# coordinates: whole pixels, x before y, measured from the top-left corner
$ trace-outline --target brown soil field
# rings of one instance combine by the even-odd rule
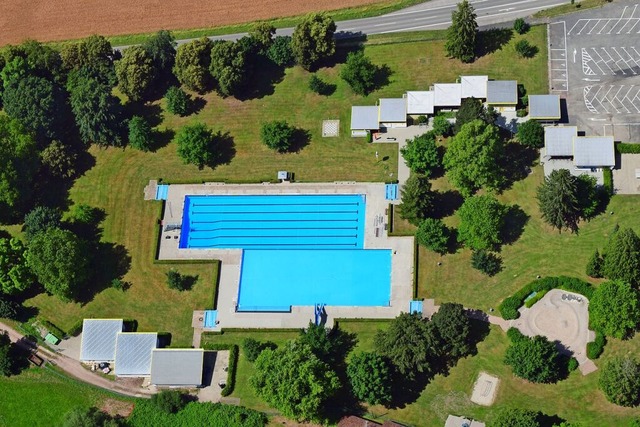
[[[381,0],[255,0],[247,2],[246,0],[132,0],[0,0],[0,45],[20,42],[28,38],[43,41],[55,41],[81,38],[93,34],[98,34],[106,36],[152,32],[161,29],[175,30],[204,28],[300,15],[313,11],[333,10],[376,3]]]

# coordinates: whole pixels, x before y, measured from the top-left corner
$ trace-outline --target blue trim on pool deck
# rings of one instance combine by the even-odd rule
[[[292,306],[315,306],[320,301],[328,306],[390,306],[391,250],[244,250],[243,254],[237,311],[266,311],[270,312],[289,311]]]

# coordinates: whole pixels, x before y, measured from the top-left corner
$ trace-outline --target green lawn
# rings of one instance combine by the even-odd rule
[[[298,67],[288,69],[274,88],[258,98],[242,101],[231,98],[222,98],[211,92],[204,96],[205,106],[195,117],[180,118],[164,112],[159,101],[141,111],[159,122],[158,129],[172,132],[187,123],[201,121],[233,137],[235,154],[230,163],[211,169],[198,170],[195,166],[184,165],[177,156],[175,144],[170,143],[153,153],[145,153],[130,149],[89,149],[96,164],[77,180],[70,192],[70,204],[85,203],[105,210],[103,241],[123,245],[131,259],[131,267],[124,278],[132,287],[124,293],[110,289],[99,292],[92,301],[85,304],[64,303],[43,293],[26,302],[39,308],[39,315],[66,330],[83,317],[120,317],[137,319],[141,331],[164,331],[172,333],[174,346],[190,345],[192,333],[190,322],[192,310],[213,306],[215,265],[178,265],[179,272],[198,275],[200,279],[193,290],[181,293],[167,289],[164,274],[171,266],[153,264],[154,226],[158,218],[158,203],[143,200],[142,192],[149,179],[162,178],[168,182],[218,180],[237,182],[272,180],[279,169],[293,171],[299,181],[332,181],[336,180],[379,181],[394,179],[397,171],[397,146],[393,144],[374,145],[349,137],[350,107],[355,104],[373,105],[379,97],[399,97],[407,90],[424,89],[435,82],[452,82],[461,74],[485,73],[494,78],[515,78],[526,86],[530,93],[544,93],[546,85],[546,55],[541,53],[534,59],[514,59],[512,44],[521,36],[516,36],[503,48],[480,58],[472,65],[444,58],[443,40],[428,41],[442,37],[442,32],[375,36],[365,50],[375,63],[389,65],[391,72],[389,84],[365,98],[355,95],[338,76],[340,65],[317,72],[327,81],[336,85],[335,93],[327,97],[314,94],[306,88],[311,74]],[[297,153],[276,154],[259,142],[259,124],[276,118],[283,119],[310,132],[310,143]],[[341,119],[341,136],[337,138],[321,138],[322,119]],[[545,26],[533,27],[526,37],[541,48],[545,45]],[[375,162],[376,150],[385,161]]]
[[[123,400],[120,396],[113,394],[71,379],[48,368],[44,369],[33,368],[23,371],[20,375],[7,378],[0,376],[0,390],[2,390],[2,399],[0,399],[0,426],[14,427],[53,426],[60,425],[66,413],[75,408],[80,407],[87,408],[93,406],[99,407],[108,398]]]

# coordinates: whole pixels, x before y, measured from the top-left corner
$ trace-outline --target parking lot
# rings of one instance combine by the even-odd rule
[[[637,0],[616,2],[603,7],[565,16],[549,24],[549,66],[551,93],[556,93],[567,99],[568,123],[576,125],[588,135],[613,135],[616,140],[640,142],[640,7]]]

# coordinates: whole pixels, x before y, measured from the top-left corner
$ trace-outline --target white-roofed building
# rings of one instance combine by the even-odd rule
[[[122,332],[124,323],[122,319],[84,319],[82,333],[81,342],[80,361],[85,362],[111,362],[115,360],[116,344],[117,335]]]
[[[365,137],[370,131],[379,129],[379,106],[352,106],[351,123],[351,131],[352,137]]]
[[[561,116],[560,99],[559,95],[528,95],[529,114],[529,118],[532,119],[547,121],[555,121],[560,120]]]
[[[434,91],[409,91],[405,94],[407,105],[407,115],[421,115],[434,114]]]
[[[461,98],[472,98],[483,99],[483,100],[487,98],[487,88],[488,76],[461,76]]]
[[[202,385],[203,370],[204,362],[204,350],[200,349],[156,349],[152,351],[151,374],[150,383],[157,386],[164,387],[198,387]]]
[[[158,340],[157,333],[118,333],[116,341],[115,366],[115,376],[143,377],[151,375],[151,364],[152,352],[157,346]]]
[[[407,102],[405,98],[381,98],[379,101],[379,123],[380,127],[388,128],[407,127]]]
[[[613,136],[595,137],[579,137],[575,136],[573,140],[573,160],[577,169],[588,169],[607,168],[612,169],[615,165],[615,156]]]
[[[446,84],[436,83],[433,90],[434,94],[434,107],[459,107],[461,104],[462,94],[461,83]]]

